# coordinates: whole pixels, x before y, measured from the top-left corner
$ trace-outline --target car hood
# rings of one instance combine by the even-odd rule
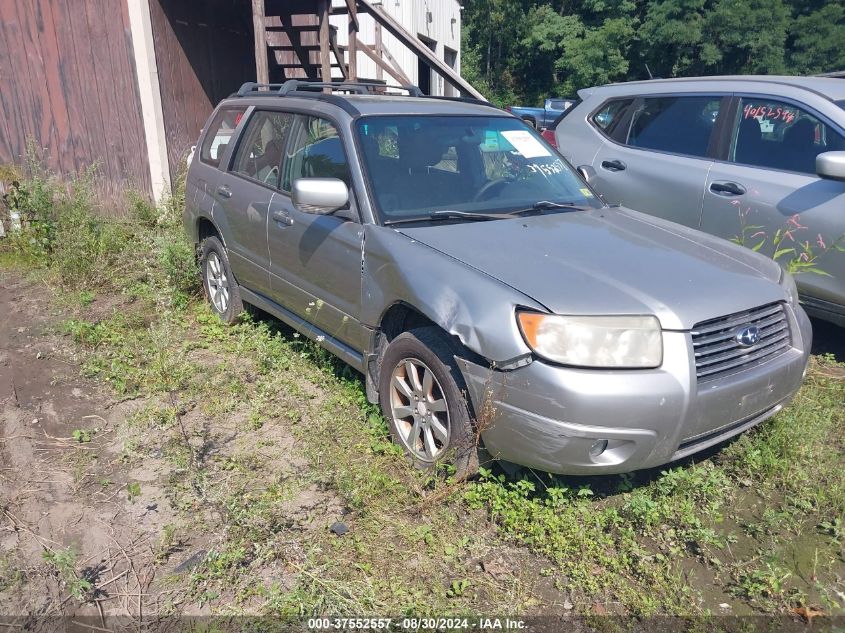
[[[493,221],[442,224],[400,228],[403,234],[495,278],[559,314],[654,314],[666,330],[688,330],[696,323],[787,298],[779,284],[780,268],[775,262],[732,243],[686,227],[623,208],[614,207]]]

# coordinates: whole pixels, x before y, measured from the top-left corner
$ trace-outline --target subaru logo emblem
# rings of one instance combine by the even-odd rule
[[[744,347],[750,347],[758,343],[760,336],[759,328],[755,326],[743,326],[736,331],[735,339],[739,346]]]

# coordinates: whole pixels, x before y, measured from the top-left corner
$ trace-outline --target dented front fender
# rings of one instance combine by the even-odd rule
[[[515,316],[517,306],[541,310],[546,309],[524,294],[488,275],[388,227],[366,224],[363,261],[362,308],[362,323],[377,329],[385,312],[396,303],[405,303],[413,307],[444,330],[458,338],[464,346],[500,367],[514,364],[531,353],[519,331]]]

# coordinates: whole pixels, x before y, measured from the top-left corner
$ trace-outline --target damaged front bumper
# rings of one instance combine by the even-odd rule
[[[458,359],[474,408],[486,450],[496,458],[559,474],[603,474],[627,472],[658,466],[700,451],[754,426],[778,412],[797,393],[806,370],[812,335],[809,320],[801,308],[786,308],[792,332],[792,345],[787,351],[760,365],[715,380],[697,382],[691,333],[687,332],[664,332],[664,363],[655,370],[601,370],[560,367],[537,360],[513,371],[501,371]]]

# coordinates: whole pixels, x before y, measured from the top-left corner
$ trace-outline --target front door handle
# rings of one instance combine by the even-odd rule
[[[607,170],[612,171],[625,171],[626,167],[625,163],[617,159],[607,160],[601,162],[601,167]]]
[[[740,196],[746,193],[746,188],[736,182],[713,182],[710,186],[710,191],[718,195],[730,197],[733,196]]]
[[[293,218],[285,212],[281,211],[276,211],[272,213],[272,217],[275,222],[282,224],[286,226],[293,226],[294,222]]]
[[[222,197],[227,199],[232,197],[232,192],[230,188],[226,185],[220,185],[217,189],[217,193]]]

